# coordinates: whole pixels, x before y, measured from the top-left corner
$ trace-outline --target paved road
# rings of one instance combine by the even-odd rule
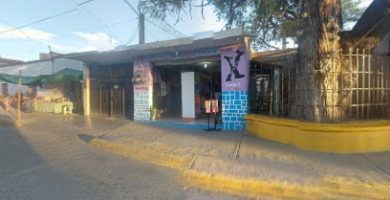
[[[305,151],[289,145],[280,144],[247,136],[225,133],[214,133],[206,134],[202,131],[193,131],[155,127],[124,120],[113,120],[98,117],[86,118],[78,115],[68,116],[41,113],[25,114],[23,126],[19,128],[15,128],[6,123],[7,118],[3,116],[0,107],[0,200],[27,199],[37,200],[54,199],[216,199],[239,199],[239,197],[201,191],[194,188],[187,188],[182,185],[182,179],[179,172],[170,169],[140,161],[132,160],[102,151],[84,142],[90,136],[134,146],[136,145],[169,153],[180,153],[180,155],[201,155],[193,166],[194,169],[206,171],[210,173],[223,173],[243,177],[255,177],[261,180],[285,181],[309,184],[328,178],[339,177],[346,179],[360,180],[365,189],[365,183],[378,183],[381,189],[383,183],[387,188],[390,177],[389,171],[390,161],[389,152],[366,154],[340,155]],[[241,139],[239,159],[232,159],[236,149],[236,144]]]
[[[16,128],[0,123],[0,200],[27,199],[37,200],[54,199],[161,199],[233,199],[238,198],[219,194],[202,192],[196,189],[183,187],[178,173],[172,170],[147,163],[135,161],[100,151],[85,144],[77,135],[88,130],[84,122],[80,122],[80,129],[61,127],[56,128],[56,123],[51,123],[46,116],[42,122],[38,117],[34,119],[21,128]]]

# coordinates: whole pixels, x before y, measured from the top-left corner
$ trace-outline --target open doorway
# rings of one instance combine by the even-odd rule
[[[166,67],[162,66],[160,67],[155,67],[153,71],[154,82],[153,85],[153,108],[154,112],[158,112],[157,113],[156,119],[163,118],[179,118],[181,115],[181,84],[180,70],[176,68],[170,67]]]
[[[219,61],[214,61],[212,62],[194,62],[190,63],[173,65],[155,64],[153,70],[154,90],[153,109],[155,109],[157,113],[156,120],[167,120],[191,122],[203,122],[207,123],[207,116],[205,116],[205,101],[211,99],[216,99],[221,100],[221,75]],[[222,106],[220,102],[218,106]]]

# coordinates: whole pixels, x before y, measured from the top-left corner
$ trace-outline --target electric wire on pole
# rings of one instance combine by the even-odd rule
[[[143,13],[142,13],[133,6],[132,6],[128,0],[123,0],[126,5],[136,14],[139,16],[139,32],[141,36],[142,32],[144,38],[144,34],[145,30],[140,27],[142,22],[144,24],[143,20],[144,21],[146,21],[151,24],[159,28],[165,32],[176,38],[179,37],[184,37],[185,35],[179,31],[177,30],[169,24],[164,21],[153,19],[149,19],[145,17]],[[142,39],[141,37],[140,35],[140,37],[140,43]]]

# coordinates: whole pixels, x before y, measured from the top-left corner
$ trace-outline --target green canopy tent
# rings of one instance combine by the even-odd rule
[[[46,84],[51,83],[66,82],[70,81],[79,82],[81,79],[82,81],[83,74],[82,76],[82,71],[71,69],[69,69],[67,68],[50,75],[42,75],[40,79],[42,83]]]
[[[0,73],[0,81],[17,84],[19,83],[19,79],[21,79],[22,85],[26,85],[33,86],[41,85],[43,83],[47,84],[50,83],[55,83],[71,81],[78,81],[82,80],[82,71],[67,68],[50,75],[43,75],[35,77],[31,76],[24,76],[14,75],[4,74]]]
[[[19,84],[19,79],[21,79],[22,86],[23,85],[39,85],[40,83],[40,77],[26,76],[13,75],[5,74],[0,73],[0,81],[2,81],[10,83]]]

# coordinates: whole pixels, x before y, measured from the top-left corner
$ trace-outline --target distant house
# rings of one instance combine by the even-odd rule
[[[0,67],[12,64],[22,63],[23,61],[12,59],[6,58],[2,58],[0,55]]]

